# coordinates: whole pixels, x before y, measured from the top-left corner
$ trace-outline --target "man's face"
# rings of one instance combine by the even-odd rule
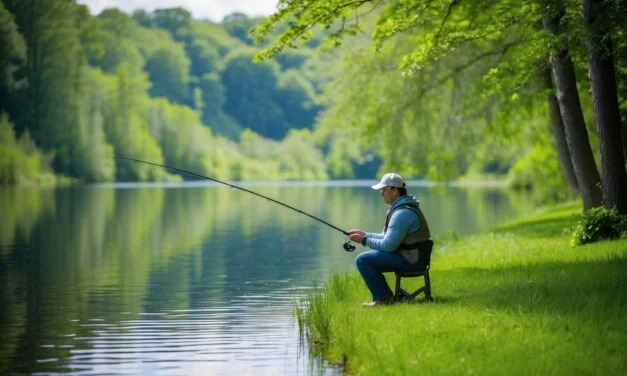
[[[385,203],[390,204],[399,197],[399,193],[398,190],[392,187],[383,187],[380,191]]]

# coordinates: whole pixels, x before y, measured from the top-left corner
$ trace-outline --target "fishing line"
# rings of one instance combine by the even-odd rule
[[[318,221],[348,236],[349,233],[319,218],[301,210],[289,205],[256,192],[244,188],[221,180],[205,176],[189,171],[174,167],[168,166],[146,161],[128,157],[115,156],[112,158],[137,162],[155,166],[183,173],[203,179],[209,180],[215,182],[246,192],[265,199],[295,211]],[[344,242],[343,248],[348,252],[355,250],[355,246],[349,242]]]

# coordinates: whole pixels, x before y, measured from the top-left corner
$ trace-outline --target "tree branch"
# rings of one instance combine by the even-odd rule
[[[283,49],[285,45],[292,45],[292,43],[314,27],[321,21],[326,18],[333,18],[333,15],[345,8],[352,7],[357,8],[364,4],[372,2],[372,0],[356,0],[354,1],[350,1],[343,4],[338,4],[335,8],[328,11],[319,15],[310,23],[300,29],[296,31],[295,35],[290,38],[289,42],[281,42],[281,44],[278,48],[274,53],[277,53]],[[307,7],[316,2],[312,0],[312,3],[308,4]],[[344,24],[340,30],[343,30]]]
[[[435,45],[437,45],[438,44],[441,33],[446,23],[452,12],[453,7],[461,2],[461,0],[452,0],[450,4],[449,5],[447,12],[443,20],[442,21],[437,33],[436,32],[435,41]]]
[[[372,8],[362,13],[357,13],[355,16],[355,18],[366,16],[373,12],[381,6],[385,1],[386,0],[380,0],[375,4],[374,4]]]
[[[464,63],[452,69],[449,74],[441,78],[431,85],[426,87],[422,91],[421,96],[424,95],[429,91],[438,87],[452,78],[464,70],[470,67],[476,63],[486,58],[494,56],[498,56],[499,62],[510,48],[522,42],[518,40],[512,42],[505,44],[501,49],[488,51],[478,55]]]

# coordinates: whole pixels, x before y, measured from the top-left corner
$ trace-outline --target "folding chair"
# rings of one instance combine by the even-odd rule
[[[430,266],[430,260],[433,247],[433,240],[428,240],[421,243],[418,248],[419,250],[419,262],[424,268],[423,270],[406,272],[404,271],[399,271],[395,272],[396,279],[394,296],[396,300],[412,300],[421,293],[424,293],[425,299],[427,301],[432,301],[432,291],[431,289],[429,272]],[[424,285],[411,293],[401,288],[401,278],[413,278],[416,277],[424,277]]]
[[[395,291],[394,295],[396,300],[413,300],[417,296],[422,293],[424,293],[426,301],[431,301],[432,297],[429,273],[429,267],[423,271],[401,272],[395,272],[396,280],[395,287]],[[401,288],[401,278],[412,278],[415,277],[424,277],[424,285],[411,293]]]

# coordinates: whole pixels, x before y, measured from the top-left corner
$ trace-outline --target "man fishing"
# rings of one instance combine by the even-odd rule
[[[429,266],[432,242],[427,222],[419,206],[418,200],[414,197],[407,195],[406,185],[401,176],[395,173],[386,173],[378,184],[373,185],[372,189],[379,191],[385,203],[391,205],[390,209],[387,214],[383,233],[371,233],[360,230],[349,230],[348,235],[350,240],[371,248],[372,250],[361,253],[356,259],[356,265],[360,273],[372,295],[372,301],[362,304],[367,307],[394,303],[394,296],[384,277],[383,272],[404,271],[423,271]]]
[[[408,196],[403,179],[395,173],[389,173],[384,175],[381,182],[371,187],[380,191],[385,202],[391,206],[386,219],[384,232],[380,234],[372,233],[367,233],[361,230],[346,231],[310,214],[277,200],[253,191],[221,180],[205,176],[178,168],[132,158],[115,155],[116,159],[136,162],[164,168],[203,179],[212,181],[249,193],[305,215],[330,227],[348,236],[351,241],[360,243],[373,249],[358,256],[356,262],[358,268],[372,294],[373,300],[363,305],[374,306],[381,304],[389,304],[394,301],[394,297],[382,273],[393,271],[425,271],[429,264],[432,244],[427,222],[418,206],[419,202],[413,197]],[[350,252],[355,251],[355,246],[348,240],[343,246],[345,251]]]

